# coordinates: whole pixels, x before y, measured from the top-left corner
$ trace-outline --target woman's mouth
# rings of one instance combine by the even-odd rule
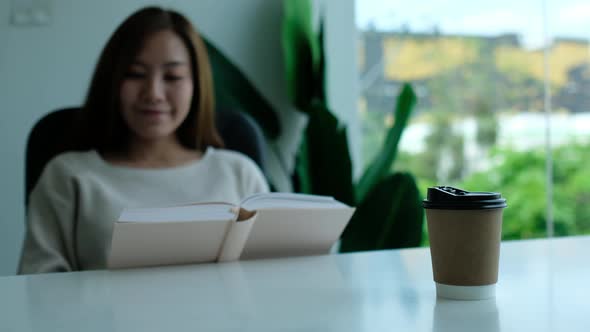
[[[164,110],[150,109],[142,109],[141,111],[140,109],[140,114],[150,117],[159,117],[164,115],[168,112],[162,111]]]

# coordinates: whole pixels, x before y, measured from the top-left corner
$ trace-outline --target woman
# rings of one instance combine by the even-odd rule
[[[173,11],[150,7],[138,11],[125,20],[108,41],[99,59],[80,118],[79,141],[88,151],[63,153],[49,162],[31,194],[27,217],[28,225],[19,267],[20,274],[95,269],[105,268],[110,243],[113,223],[123,208],[154,205],[175,204],[191,201],[221,201],[238,202],[242,197],[269,190],[261,172],[252,161],[240,154],[219,149],[224,145],[214,126],[212,78],[205,47],[200,37],[187,19]]]

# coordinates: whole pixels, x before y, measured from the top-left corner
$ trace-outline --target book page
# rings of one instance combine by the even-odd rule
[[[222,243],[230,224],[233,219],[224,221],[219,220],[192,222],[150,222],[146,223],[132,222],[117,222],[114,226],[112,242],[108,263],[108,268],[124,268],[194,263],[213,262],[217,259]]]
[[[108,263],[108,268],[122,268],[207,262],[212,262],[216,261],[224,240],[232,222],[238,218],[236,206],[226,203],[204,203],[187,205],[156,208],[143,208],[127,209],[122,212],[119,220],[114,224],[111,248]]]
[[[354,208],[345,206],[340,208],[295,208],[259,210],[257,218],[239,259],[255,259],[264,258],[328,254],[330,249],[340,236],[355,210]]]
[[[336,200],[332,197],[292,193],[264,193],[251,196],[242,201],[241,207],[250,210],[285,208],[341,208],[348,206]]]
[[[145,208],[141,208],[125,209],[121,214],[118,221],[123,222],[174,222],[195,221],[228,220],[235,217],[234,206],[227,203],[199,203],[195,204],[165,207]]]

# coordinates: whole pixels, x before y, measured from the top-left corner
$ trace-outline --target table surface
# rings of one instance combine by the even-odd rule
[[[451,301],[436,298],[428,248],[384,251],[297,258],[112,271],[95,271],[27,276],[0,277],[0,331],[257,331],[430,331],[590,331],[590,236],[543,240],[503,242],[501,247],[500,274],[496,299],[481,301]]]

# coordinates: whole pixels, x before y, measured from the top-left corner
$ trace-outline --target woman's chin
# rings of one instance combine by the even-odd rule
[[[136,135],[139,140],[146,141],[161,141],[168,140],[175,137],[174,132],[175,131],[165,130],[148,130],[150,131],[145,131],[141,132]]]

